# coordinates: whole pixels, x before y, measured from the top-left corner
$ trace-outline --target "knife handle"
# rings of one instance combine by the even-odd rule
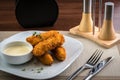
[[[88,76],[83,79],[86,80],[92,80],[90,79],[94,76],[91,75],[88,75]]]

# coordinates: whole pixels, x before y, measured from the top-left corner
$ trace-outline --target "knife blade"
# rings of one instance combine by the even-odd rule
[[[92,68],[89,72],[87,76],[87,77],[84,78],[84,80],[89,80],[99,72],[107,65],[115,58],[113,57],[109,57],[101,61]]]

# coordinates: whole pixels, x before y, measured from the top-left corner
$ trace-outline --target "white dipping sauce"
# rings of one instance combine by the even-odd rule
[[[5,49],[4,52],[5,54],[14,56],[18,56],[26,54],[30,52],[30,48],[28,46],[22,45],[17,45],[19,46],[15,45],[17,46],[12,46]]]

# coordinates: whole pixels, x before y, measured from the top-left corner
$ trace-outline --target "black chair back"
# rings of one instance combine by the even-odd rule
[[[58,16],[59,10],[58,11],[58,6],[55,0],[16,0],[16,7],[15,12],[16,18],[19,24],[26,28],[29,27],[41,27],[50,26],[54,25],[54,24],[56,21]]]

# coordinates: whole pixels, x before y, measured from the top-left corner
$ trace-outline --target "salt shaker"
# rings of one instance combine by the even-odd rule
[[[83,0],[83,8],[82,17],[79,27],[79,31],[84,32],[91,32],[92,30],[93,24],[92,17],[90,16],[92,16],[91,12],[92,4],[92,0]]]

